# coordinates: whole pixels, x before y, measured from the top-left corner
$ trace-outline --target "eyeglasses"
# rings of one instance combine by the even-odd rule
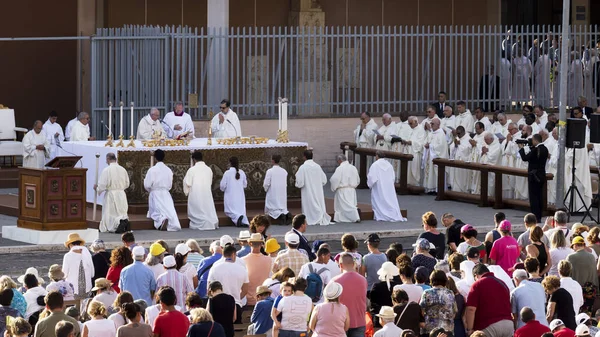
[[[228,107],[225,107],[221,106],[220,109],[223,110],[227,108]]]

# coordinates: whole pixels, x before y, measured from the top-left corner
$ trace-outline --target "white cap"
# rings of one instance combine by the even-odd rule
[[[166,256],[163,260],[163,266],[166,268],[170,268],[176,266],[176,262],[174,256],[170,255],[168,256]]]
[[[300,240],[299,236],[296,233],[292,232],[287,232],[285,236],[285,242],[286,242],[290,244],[299,244]]]
[[[141,257],[145,256],[146,253],[144,248],[141,246],[135,246],[132,250],[132,256],[137,257]]]
[[[549,325],[550,330],[553,331],[558,327],[560,326],[564,326],[564,324],[562,320],[559,319],[555,319],[551,321]]]
[[[241,230],[239,234],[238,240],[247,240],[249,239],[251,235],[249,230]]]
[[[228,244],[234,244],[234,240],[228,235],[223,235],[220,239],[220,245],[221,247],[225,247]]]
[[[190,252],[190,248],[184,243],[181,243],[177,245],[175,251],[176,255],[178,253],[182,255],[185,255],[189,253]]]
[[[576,328],[575,333],[576,336],[582,336],[589,335],[590,333],[590,331],[587,325],[583,324],[579,324]]]
[[[590,319],[590,316],[585,313],[581,313],[577,315],[576,316],[576,323],[579,325],[584,323]]]

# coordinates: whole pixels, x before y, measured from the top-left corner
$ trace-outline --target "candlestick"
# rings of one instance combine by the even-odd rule
[[[284,99],[282,106],[282,129],[283,131],[287,131],[287,126],[288,108],[288,104],[287,99]]]
[[[134,102],[131,102],[131,122],[130,129],[131,129],[130,133],[130,137],[133,137],[134,135]]]
[[[123,133],[123,103],[121,100],[120,105],[120,134],[122,137]]]
[[[208,134],[207,145],[212,145],[212,123],[213,113],[212,107],[209,112],[208,119]]]
[[[128,143],[127,147],[131,147],[135,148],[135,144],[134,139],[136,138],[132,135],[128,138],[130,138],[130,142]]]
[[[108,128],[108,136],[112,135],[112,102],[110,101],[108,102],[109,110]]]
[[[119,142],[114,146],[119,147],[124,147],[123,138],[124,138],[122,134],[119,137]]]
[[[281,130],[282,128],[282,99],[280,96],[278,99],[278,130]]]

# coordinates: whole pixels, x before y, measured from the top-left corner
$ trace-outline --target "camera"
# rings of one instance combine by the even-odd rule
[[[515,142],[517,144],[527,145],[531,147],[532,145],[533,147],[532,139],[530,138],[528,139],[516,139]]]

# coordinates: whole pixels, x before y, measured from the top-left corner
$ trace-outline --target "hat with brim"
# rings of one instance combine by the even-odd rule
[[[256,288],[256,295],[260,295],[269,294],[269,296],[272,292],[272,290],[266,286],[262,285]]]
[[[251,232],[247,230],[243,230],[241,231],[240,232],[238,238],[239,241],[246,241],[251,237],[250,233]]]
[[[24,284],[24,280],[26,275],[29,274],[34,275],[37,279],[39,284],[44,284],[45,282],[39,275],[39,273],[37,269],[33,267],[29,267],[31,268],[27,268],[26,273],[22,275],[17,278],[17,281],[22,284]]]
[[[392,307],[388,306],[382,306],[379,312],[380,313],[376,315],[377,317],[391,319],[396,317],[397,315],[394,311]]]
[[[57,264],[55,264],[49,267],[48,277],[51,279],[49,280],[63,280],[65,276],[61,266]]]
[[[332,281],[325,287],[323,293],[325,298],[329,300],[332,300],[337,298],[342,294],[343,290],[343,286],[340,284],[336,282]]]
[[[258,233],[253,233],[248,240],[248,242],[253,243],[251,242],[256,242],[263,243],[264,241],[262,234]]]
[[[67,239],[64,244],[66,248],[68,248],[70,247],[68,246],[74,242],[81,242],[83,246],[85,244],[85,240],[83,238],[82,239],[78,233],[71,233],[68,235],[68,239]]]
[[[95,280],[94,287],[90,290],[95,291],[97,291],[101,289],[106,289],[112,287],[112,282],[105,278],[100,278]]]

